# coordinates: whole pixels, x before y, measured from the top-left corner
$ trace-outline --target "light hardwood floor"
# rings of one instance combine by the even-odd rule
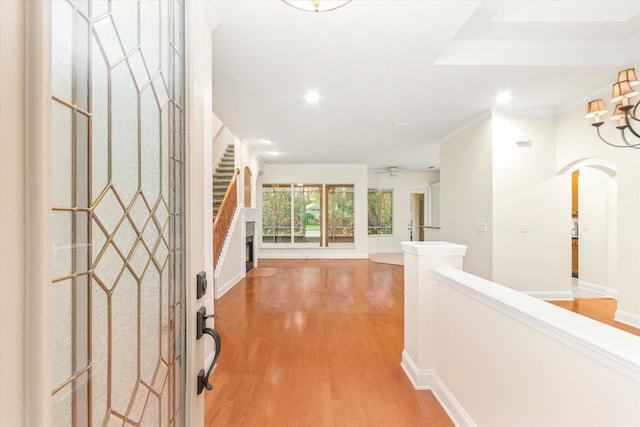
[[[577,298],[572,301],[547,301],[553,304],[575,312],[585,316],[628,332],[640,337],[640,329],[614,320],[617,303],[616,299],[608,298]]]
[[[218,365],[211,378],[214,389],[206,394],[206,426],[449,426],[453,425],[431,392],[414,390],[400,366],[403,343],[403,267],[360,260],[260,260],[260,266],[214,304],[219,318],[214,322],[222,337],[222,349]]]

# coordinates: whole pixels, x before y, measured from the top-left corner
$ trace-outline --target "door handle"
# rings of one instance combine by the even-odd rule
[[[201,369],[198,374],[197,389],[197,395],[201,394],[205,388],[210,391],[214,386],[209,382],[209,378],[219,357],[221,348],[221,339],[219,333],[214,328],[206,327],[206,319],[213,318],[217,318],[218,316],[214,314],[208,315],[206,313],[206,309],[203,305],[197,312],[196,333],[196,338],[199,339],[206,335],[210,336],[214,340],[215,350],[214,357],[207,371]]]

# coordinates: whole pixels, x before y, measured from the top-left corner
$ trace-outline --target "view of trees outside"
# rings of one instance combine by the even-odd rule
[[[385,190],[369,189],[368,194],[368,235],[385,235],[392,234],[393,228],[393,190]]]
[[[322,238],[324,203],[322,185],[269,184],[262,186],[262,227],[264,243],[292,243],[292,237],[294,243],[316,243],[321,244]],[[341,242],[354,243],[354,185],[326,185],[327,197],[327,216],[326,220],[327,244]]]
[[[262,192],[262,212],[263,242],[270,243],[291,242],[291,186],[267,185],[263,185]]]
[[[354,242],[354,185],[346,185],[344,186],[327,186],[328,196],[328,208],[327,229],[328,243],[337,242]]]
[[[296,242],[321,242],[321,211],[322,187],[315,185],[307,185],[299,186],[299,185],[294,188],[294,233]]]

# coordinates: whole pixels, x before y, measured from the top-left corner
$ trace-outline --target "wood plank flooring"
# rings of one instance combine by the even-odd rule
[[[640,337],[640,329],[614,320],[615,314],[617,307],[617,300],[610,298],[577,298],[572,301],[547,301],[553,304],[575,312],[609,325],[636,335]]]
[[[403,343],[403,267],[360,260],[260,260],[260,266],[214,304],[219,317],[214,324],[222,337],[222,349],[218,365],[211,378],[214,389],[206,394],[206,426],[453,426],[448,417],[431,392],[414,390],[400,366]]]

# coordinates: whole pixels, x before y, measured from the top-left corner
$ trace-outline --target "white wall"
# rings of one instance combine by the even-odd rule
[[[440,150],[441,154],[440,180],[441,230],[427,230],[426,240],[441,240],[466,245],[468,249],[464,262],[464,270],[479,276],[492,279],[492,233],[493,227],[492,196],[492,126],[490,117],[481,120],[453,136],[441,144]],[[478,224],[486,224],[486,232],[478,232]]]
[[[594,168],[585,167],[580,169],[579,180],[579,279],[590,284],[610,288],[608,281],[609,271],[608,265],[609,253],[609,191],[611,187],[611,182],[616,180],[605,173]]]
[[[558,176],[556,172],[555,117],[524,117],[508,116],[503,113],[494,113],[492,122],[493,138],[493,281],[523,291],[564,292],[568,295],[571,290],[571,189],[569,176]],[[514,142],[528,138],[530,145],[520,146]]]
[[[256,206],[256,196],[258,191],[257,186],[258,177],[264,168],[264,165],[251,148],[246,142],[236,139],[236,167],[240,169],[240,181],[239,185],[240,189],[239,196],[239,200],[242,206]],[[248,204],[244,199],[244,188],[245,184],[244,179],[244,170],[247,166],[251,172],[251,199]]]
[[[437,296],[433,305],[424,308],[434,310],[436,324],[448,326],[435,332],[435,340],[428,345],[435,353],[432,368],[449,390],[478,426],[532,426],[630,426],[640,424],[640,381],[622,373],[611,365],[569,345],[570,340],[554,337],[555,328],[569,332],[573,329],[589,338],[589,348],[595,344],[599,348],[617,348],[610,343],[619,343],[630,352],[640,344],[640,339],[587,318],[537,300],[526,301],[527,296],[520,295],[522,301],[507,293],[503,299],[501,294],[505,290],[478,283],[487,293],[503,302],[518,304],[504,310],[487,305],[483,298],[480,302],[473,294],[442,283],[435,283]],[[510,312],[525,309],[547,322],[552,322],[546,334],[512,316]],[[610,360],[616,360],[617,354],[612,352]]]
[[[218,134],[215,140],[213,141],[212,158],[212,163],[214,166],[218,164],[224,155],[227,146],[235,143],[236,139],[230,129],[224,127],[224,125],[215,114],[211,114],[214,132],[211,139]]]
[[[456,424],[462,426],[566,426],[595,427],[605,425],[630,426],[640,424],[640,411],[637,404],[640,399],[640,338],[597,321],[536,299],[522,293],[461,271],[464,246],[445,243],[414,242],[405,244],[405,342],[401,366],[416,389],[431,389]]]
[[[438,182],[431,184],[429,189],[430,191],[430,208],[429,206],[430,214],[430,221],[427,225],[434,227],[439,227],[441,223],[441,219],[440,212],[441,208],[440,201],[440,182]]]
[[[382,174],[368,173],[368,188],[379,189],[393,189],[393,234],[388,236],[368,236],[368,249],[369,253],[392,252],[401,252],[400,242],[409,240],[409,234],[408,227],[410,200],[409,191],[422,191],[427,192],[429,185],[439,180],[439,172],[425,172],[421,173],[398,173],[396,177],[391,177],[386,173]],[[418,238],[414,233],[414,240]]]
[[[265,165],[264,174],[258,178],[258,191],[261,195],[261,184],[354,184],[355,200],[355,247],[297,248],[271,248],[261,247],[258,242],[259,257],[265,258],[368,258],[367,207],[367,193],[368,189],[367,170],[366,165]],[[261,227],[257,226],[256,231],[257,238],[261,243],[262,235]],[[257,196],[256,205],[258,209],[262,208],[261,196]]]
[[[234,286],[240,280],[246,275],[245,253],[246,229],[240,209],[236,212],[237,218],[236,222],[231,226],[230,231],[231,235],[227,243],[226,251],[221,258],[216,269],[215,294],[215,298],[218,299]]]

